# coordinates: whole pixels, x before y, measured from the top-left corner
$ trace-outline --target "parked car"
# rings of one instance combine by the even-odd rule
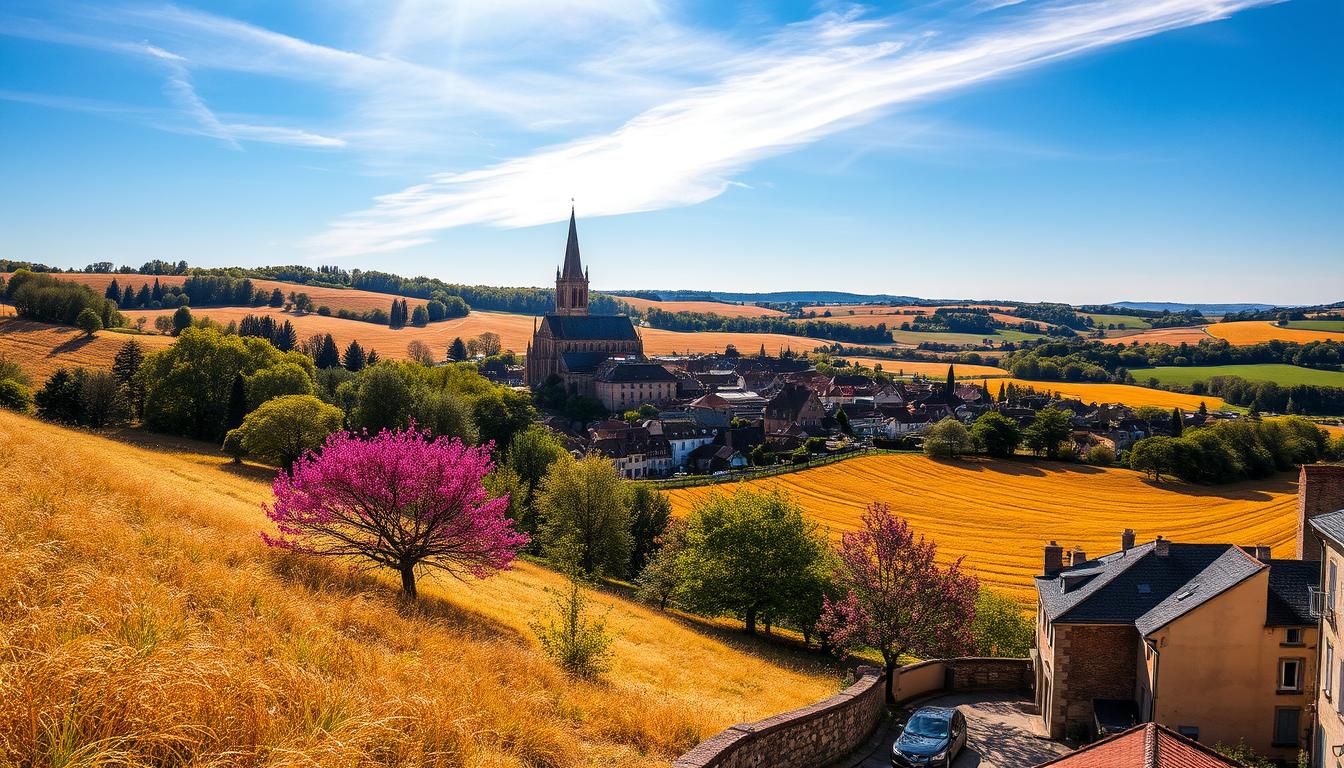
[[[967,742],[965,715],[954,708],[940,707],[924,707],[913,713],[901,730],[893,746],[891,761],[892,768],[949,768]]]

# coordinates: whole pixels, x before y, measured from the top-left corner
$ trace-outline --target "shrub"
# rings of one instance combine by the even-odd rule
[[[614,639],[607,629],[604,617],[592,616],[577,568],[570,573],[569,586],[564,593],[555,594],[550,616],[532,623],[531,627],[546,653],[567,672],[575,676],[589,678],[605,673],[610,667],[613,656],[612,646]]]
[[[970,434],[964,425],[954,417],[947,417],[930,427],[924,441],[924,447],[926,454],[932,457],[954,458],[970,451],[973,445]]]
[[[237,433],[243,450],[248,454],[278,465],[287,470],[304,454],[320,447],[327,436],[342,428],[343,414],[340,409],[324,403],[311,395],[284,395],[267,400],[245,417],[241,427],[230,431],[229,435]]]
[[[21,412],[26,412],[32,404],[32,394],[27,387],[15,380],[8,379],[0,379],[0,407]]]
[[[1086,460],[1088,464],[1100,466],[1110,466],[1114,464],[1116,460],[1116,453],[1111,447],[1103,445],[1097,445],[1088,450]]]

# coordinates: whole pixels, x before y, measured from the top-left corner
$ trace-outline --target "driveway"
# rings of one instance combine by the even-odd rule
[[[921,705],[958,707],[967,719],[969,736],[966,747],[954,762],[953,768],[1025,768],[1069,752],[1069,747],[1037,735],[1034,715],[1029,714],[1032,701],[1009,694],[976,693],[958,693],[938,697],[925,701]],[[895,738],[894,729],[890,729],[877,750],[863,760],[850,763],[855,768],[889,768],[891,748]]]

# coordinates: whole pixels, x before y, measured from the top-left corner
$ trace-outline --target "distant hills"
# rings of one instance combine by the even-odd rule
[[[1192,303],[1119,301],[1108,303],[1111,306],[1160,312],[1164,310],[1174,313],[1192,310],[1196,310],[1205,315],[1223,315],[1238,312],[1271,310],[1279,305],[1254,303],[1218,303],[1208,304]]]
[[[665,301],[713,301],[743,303],[871,304],[876,303],[907,304],[926,303],[953,304],[989,300],[961,299],[932,299],[903,295],[879,294],[864,294],[836,291],[791,291],[756,293],[744,293],[686,290],[646,290],[602,291],[610,295],[621,295],[655,297]],[[1205,315],[1222,315],[1236,312],[1272,310],[1278,305],[1258,303],[1213,303],[1209,304],[1166,302],[1118,301],[1108,303],[1108,306],[1142,310],[1180,312],[1195,309]]]

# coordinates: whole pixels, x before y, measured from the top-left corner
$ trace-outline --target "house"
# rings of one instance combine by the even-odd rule
[[[654,404],[665,403],[677,397],[677,378],[658,363],[619,359],[608,359],[599,365],[594,376],[595,396],[608,411],[617,412],[636,408],[645,403]]]
[[[726,445],[718,444],[708,444],[695,449],[689,456],[689,465],[696,473],[703,474],[745,468],[749,463],[746,457],[740,452]]]
[[[617,470],[627,479],[640,479],[665,477],[671,474],[673,467],[670,444],[663,436],[650,434],[647,428],[640,426],[631,426],[619,421],[608,421],[595,426],[590,431],[593,436],[589,452],[609,458]]]
[[[731,420],[731,404],[721,396],[715,393],[708,393],[691,402],[687,407],[687,415],[693,421],[704,426],[727,427]]]
[[[1145,723],[1088,745],[1061,757],[1039,764],[1034,768],[1240,768],[1241,764],[1194,740],[1157,723]]]
[[[1344,752],[1344,629],[1340,613],[1340,577],[1344,564],[1344,465],[1302,465],[1299,477],[1299,519],[1298,552],[1300,557],[1321,562],[1319,583],[1312,588],[1312,611],[1317,617],[1320,641],[1316,650],[1320,674],[1314,697],[1316,719],[1312,765],[1336,767],[1344,763],[1339,755]]]
[[[687,467],[689,454],[695,449],[714,442],[719,433],[719,429],[698,424],[692,421],[670,420],[656,421],[652,420],[644,424],[651,434],[661,435],[670,445],[673,468]]]
[[[1080,548],[1067,553],[1054,541],[1044,548],[1044,574],[1035,578],[1038,600],[1036,648],[1037,703],[1045,729],[1054,739],[1117,732],[1139,723],[1158,722],[1204,744],[1246,742],[1258,755],[1290,761],[1307,743],[1309,710],[1315,678],[1317,628],[1309,610],[1308,587],[1317,581],[1320,564],[1313,561],[1270,559],[1268,547],[1176,543],[1161,538],[1136,546],[1133,530],[1123,532],[1120,550],[1091,560]]]
[[[765,433],[772,433],[784,431],[790,426],[797,426],[807,429],[818,429],[825,415],[824,407],[814,391],[803,385],[791,382],[784,385],[776,395],[764,407]]]

